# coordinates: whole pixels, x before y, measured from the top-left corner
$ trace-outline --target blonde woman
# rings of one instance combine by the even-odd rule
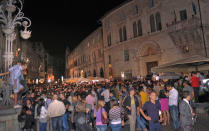
[[[107,129],[107,124],[103,124],[102,121],[102,114],[104,118],[107,119],[107,113],[104,108],[105,103],[104,100],[98,100],[98,102],[96,108],[94,110],[94,117],[96,117],[96,125],[97,131],[106,131]]]

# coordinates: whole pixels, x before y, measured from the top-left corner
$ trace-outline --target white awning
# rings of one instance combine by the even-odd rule
[[[197,71],[209,70],[209,58],[197,55],[196,55],[194,56],[193,56],[179,60],[165,64],[161,65],[157,67],[154,67],[150,70],[154,73],[155,71],[155,73],[166,72],[188,72],[195,71],[199,70]]]

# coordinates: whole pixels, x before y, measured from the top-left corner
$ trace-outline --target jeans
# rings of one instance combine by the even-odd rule
[[[52,117],[52,125],[53,131],[62,131],[63,122],[62,121],[62,116],[58,116],[60,117]]]
[[[68,112],[66,113],[62,116],[63,121],[63,125],[64,131],[68,131],[69,130],[68,119],[69,113]]]
[[[151,122],[149,122],[149,131],[161,131],[161,126],[159,122],[155,123]]]
[[[141,129],[145,129],[147,127],[145,126],[146,122],[143,118],[144,117],[140,117],[140,115],[137,115],[136,120],[137,118],[137,128]]]
[[[97,131],[106,131],[107,129],[107,125],[96,125]]]
[[[111,124],[111,127],[112,131],[121,131],[122,124]]]
[[[199,99],[199,87],[193,87],[194,92],[195,102],[198,103],[199,102],[198,97]]]
[[[173,105],[174,106],[169,106],[170,114],[172,119],[173,125],[176,130],[178,130],[180,125],[179,123],[179,119],[178,114],[179,114],[178,109],[178,107]]]
[[[40,122],[40,131],[46,131],[47,123],[44,123]]]

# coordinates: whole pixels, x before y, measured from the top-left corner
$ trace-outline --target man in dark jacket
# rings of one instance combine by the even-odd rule
[[[76,127],[76,131],[91,131],[92,129],[91,125],[90,127],[91,124],[89,112],[91,108],[91,105],[87,104],[86,101],[86,94],[83,92],[80,97],[81,98],[77,105],[76,104],[75,110],[74,119]]]
[[[193,131],[194,129],[193,124],[194,126],[194,118],[192,118],[196,115],[193,112],[192,108],[189,102],[191,99],[191,95],[189,91],[184,91],[183,94],[183,99],[180,104],[179,106],[180,116],[180,122],[181,130],[184,131]]]
[[[139,114],[139,103],[137,97],[135,96],[135,92],[134,88],[131,87],[129,90],[129,95],[125,97],[124,101],[123,102],[123,107],[126,109],[130,123],[130,131],[135,131],[136,117],[137,114]]]

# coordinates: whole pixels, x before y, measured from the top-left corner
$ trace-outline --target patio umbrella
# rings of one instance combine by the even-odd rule
[[[178,79],[182,76],[181,75],[171,72],[167,72],[169,73],[165,73],[159,76],[160,79],[170,79],[168,80],[174,79]]]
[[[197,55],[193,56],[187,58],[181,59],[176,61],[161,65],[157,67],[151,68],[152,72],[158,73],[163,72],[187,72],[198,71],[209,70],[209,58]]]

